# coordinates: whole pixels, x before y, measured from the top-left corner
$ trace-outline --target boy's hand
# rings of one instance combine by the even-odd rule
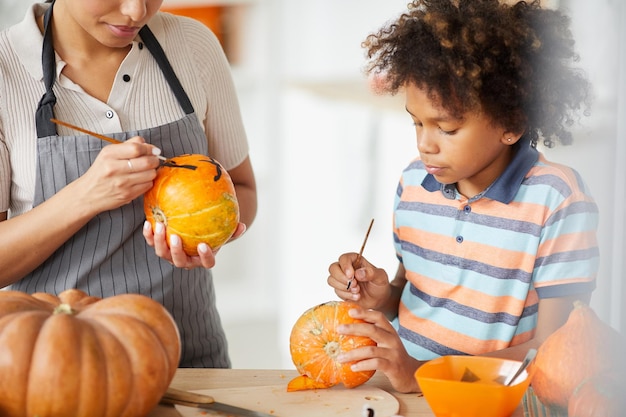
[[[409,355],[402,343],[396,331],[381,311],[354,309],[349,312],[351,317],[365,320],[367,323],[357,323],[337,326],[337,331],[341,334],[370,337],[378,345],[358,348],[340,354],[337,359],[343,363],[356,362],[351,365],[351,369],[356,372],[360,371],[379,370],[386,375],[395,390],[405,393],[412,392],[420,392],[414,373],[422,363]]]
[[[357,261],[358,253],[347,253],[340,256],[339,260],[329,266],[329,276],[327,280],[328,285],[335,289],[337,296],[344,300],[351,300],[357,302],[362,308],[376,308],[388,299],[391,291],[390,285],[387,274],[383,269],[377,268],[371,264],[363,257],[360,258],[359,265],[353,266],[353,263]],[[352,280],[349,290],[348,283]]]

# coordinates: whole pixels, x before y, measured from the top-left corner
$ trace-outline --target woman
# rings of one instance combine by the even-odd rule
[[[245,134],[228,64],[216,38],[208,29],[194,20],[157,12],[163,0],[57,0],[47,4],[33,4],[22,22],[0,33],[0,230],[0,286],[22,291],[58,293],[67,288],[78,288],[96,296],[104,297],[122,293],[142,293],[159,301],[174,315],[183,343],[181,366],[230,367],[225,338],[216,307],[211,272],[216,254],[205,244],[198,245],[199,255],[191,258],[184,253],[178,235],[166,242],[164,225],[158,225],[153,232],[144,219],[142,196],[152,185],[159,163],[158,155],[173,156],[185,153],[207,153],[222,163],[232,177],[239,201],[242,220],[233,238],[240,236],[256,215],[256,187]],[[51,123],[53,117],[89,130],[105,133],[125,143],[110,145]]]

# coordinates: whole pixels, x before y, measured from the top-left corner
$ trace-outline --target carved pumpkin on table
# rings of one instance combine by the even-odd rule
[[[364,322],[363,320],[351,318],[348,313],[351,308],[358,308],[356,304],[346,301],[331,301],[311,308],[304,312],[293,326],[290,338],[290,351],[292,359],[300,375],[288,382],[287,391],[296,391],[309,389],[328,388],[341,383],[348,388],[356,387],[368,381],[376,371],[355,372],[350,369],[351,363],[340,363],[335,359],[340,353],[364,346],[375,346],[376,344],[372,339],[365,337],[339,334],[336,330],[338,325]]]

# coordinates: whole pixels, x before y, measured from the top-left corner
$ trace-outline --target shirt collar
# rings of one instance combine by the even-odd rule
[[[19,59],[35,80],[43,80],[42,60],[41,53],[43,46],[43,37],[37,23],[37,17],[43,15],[51,3],[34,3],[28,10],[23,20],[8,29],[8,35],[12,46]],[[160,32],[163,26],[163,22],[158,13],[148,24],[154,33]],[[63,68],[64,64],[58,65],[60,58],[56,54],[57,64],[57,77]]]
[[[34,79],[41,80],[43,75],[41,60],[41,54],[43,41],[43,37],[38,27],[36,18],[44,14],[50,4],[34,3],[28,10],[23,20],[8,29],[8,36],[14,51],[24,66],[29,72]]]
[[[539,154],[537,150],[529,145],[527,142],[522,143],[518,142],[515,146],[514,156],[512,160],[501,175],[480,195],[506,204],[511,202],[517,193],[526,175],[538,159]],[[431,174],[427,174],[422,182],[422,186],[427,190],[432,192],[440,190],[444,196],[449,199],[456,199],[456,188],[455,184],[440,184]]]

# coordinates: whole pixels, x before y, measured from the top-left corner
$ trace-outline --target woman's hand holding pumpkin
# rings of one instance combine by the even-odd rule
[[[327,280],[328,284],[335,289],[337,296],[344,300],[350,300],[355,302],[364,308],[377,308],[384,304],[390,296],[391,292],[391,288],[387,273],[382,269],[376,267],[368,262],[365,258],[361,257],[357,269],[353,264],[357,261],[358,253],[347,253],[340,256],[338,261],[330,265],[329,270],[330,275]],[[348,282],[352,281],[348,289]]]
[[[374,310],[352,309],[349,313],[351,317],[364,320],[368,323],[358,323],[338,326],[337,331],[341,334],[370,337],[378,345],[358,348],[341,354],[337,358],[341,363],[355,362],[351,367],[352,371],[380,370],[386,375],[395,390],[405,393],[412,392],[419,392],[419,388],[413,374],[422,363],[409,355],[402,343],[396,331],[383,313]]]
[[[175,235],[170,235],[168,240],[166,233],[166,227],[161,223],[157,223],[154,232],[150,223],[146,221],[142,232],[147,243],[155,249],[155,253],[160,257],[166,260],[176,267],[187,269],[191,269],[199,267],[207,268],[212,268],[215,264],[215,252],[205,243],[198,244],[198,256],[188,256],[183,249],[182,242],[179,236]]]
[[[144,225],[143,232],[144,237],[149,246],[154,247],[156,254],[179,268],[192,269],[197,267],[201,267],[209,269],[216,265],[215,256],[221,247],[216,250],[212,250],[205,242],[198,245],[198,256],[188,256],[183,249],[180,237],[176,235],[171,235],[168,243],[165,227],[162,223],[157,223],[156,230],[153,231],[150,223],[146,221]],[[245,224],[239,223],[233,235],[229,240],[230,242],[242,236],[246,230]]]

